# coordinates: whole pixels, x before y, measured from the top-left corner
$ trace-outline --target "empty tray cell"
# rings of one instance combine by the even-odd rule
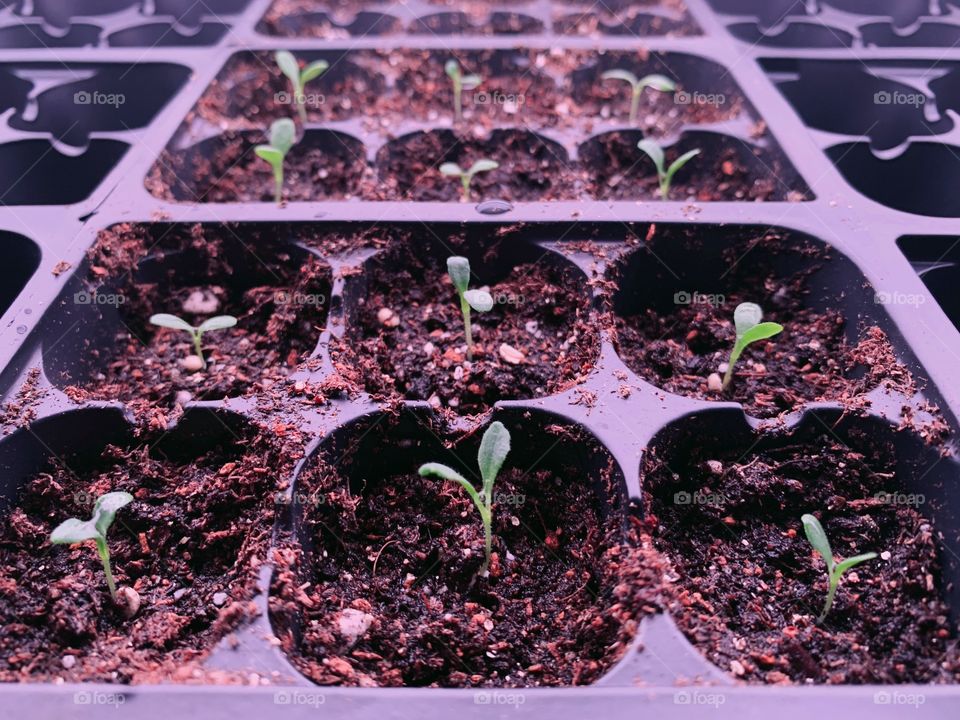
[[[314,355],[329,307],[331,273],[328,264],[291,240],[287,228],[265,225],[235,226],[229,225],[119,225],[101,232],[90,255],[100,272],[77,272],[51,311],[44,339],[43,366],[48,379],[60,388],[70,388],[71,397],[130,402],[147,401],[164,405],[239,396],[252,388],[265,388],[285,380],[299,364]],[[198,325],[212,317],[228,315],[237,319],[235,326],[204,333],[199,353],[189,334],[153,324],[149,320],[154,313],[172,314]]]
[[[288,37],[315,37],[324,38],[350,36],[376,36],[394,34],[404,31],[404,23],[400,18],[387,12],[392,0],[330,0],[326,2],[315,0],[274,0],[256,27],[257,31],[264,34]],[[410,10],[403,9],[404,17],[409,17]]]
[[[48,24],[58,28],[65,28],[69,26],[74,18],[82,17],[84,18],[109,15],[140,6],[142,0],[33,0],[33,16],[41,18]]]
[[[827,148],[826,152],[850,185],[868,198],[894,209],[914,214],[938,217],[960,217],[960,195],[955,191],[960,183],[960,147],[934,142],[915,142],[896,157],[884,159],[875,154],[868,143],[857,142],[840,144]]]
[[[922,22],[909,32],[902,33],[891,23],[880,23],[871,23],[861,26],[859,31],[864,43],[867,47],[936,47],[953,48],[960,44],[960,25],[935,22]]]
[[[157,22],[127,28],[107,35],[107,45],[115,47],[162,47],[185,46],[205,46],[214,45],[224,38],[230,28],[226,24],[214,22],[202,23],[192,28],[183,28],[174,24]]]
[[[3,267],[0,271],[0,315],[6,312],[37,269],[41,259],[41,254],[39,248],[34,242],[23,236],[9,231],[0,231],[0,248],[3,254]]]
[[[898,246],[909,260],[934,299],[957,329],[960,330],[960,293],[956,292],[960,284],[960,238],[953,236],[906,236],[898,240]]]
[[[753,45],[784,48],[836,48],[851,47],[854,43],[853,33],[818,22],[791,22],[775,30],[768,30],[756,23],[745,22],[729,24],[728,29],[735,38]]]
[[[953,120],[945,115],[931,119],[936,113],[932,97],[917,87],[926,76],[926,69],[907,64],[885,71],[893,77],[884,77],[885,68],[881,65],[867,66],[860,62],[807,60],[782,63],[771,61],[765,65],[775,77],[778,86],[808,126],[831,133],[868,138],[876,149],[886,150],[900,146],[913,137],[943,133],[953,128]],[[905,80],[913,80],[915,84],[892,79],[902,74]]]
[[[19,75],[13,66],[0,67],[0,114],[12,109],[21,114],[28,105],[31,92],[34,84]]]
[[[0,48],[7,48],[40,49],[90,47],[98,44],[102,29],[97,25],[86,23],[74,23],[62,34],[50,34],[41,22],[23,20],[22,24],[8,25],[0,28]]]
[[[0,144],[0,205],[66,205],[80,202],[90,195],[128,150],[129,145],[119,141],[104,139],[93,139],[80,155],[65,155],[53,147],[49,141],[37,139],[17,141]]]
[[[960,66],[953,65],[949,72],[929,82],[929,86],[935,97],[938,109],[942,112],[950,110],[960,113]],[[938,62],[938,67],[942,68],[942,64]]]
[[[770,27],[778,25],[791,18],[815,13],[815,0],[708,0],[709,4],[719,13],[730,15],[757,17],[762,27]]]
[[[153,0],[154,14],[158,16],[172,16],[180,26],[199,26],[204,19],[219,20],[226,16],[241,14],[249,5],[251,0]]]
[[[826,5],[845,12],[871,16],[888,16],[896,27],[905,27],[911,25],[924,16],[930,14],[931,8],[939,6],[939,0],[820,0]]]
[[[48,132],[64,143],[78,147],[86,147],[91,133],[118,132],[146,127],[185,83],[191,72],[189,68],[174,64],[145,62],[133,65],[119,64],[52,66],[12,66],[18,75],[33,82],[38,95],[31,98],[31,106],[11,117],[9,124],[14,129],[33,132]]]
[[[957,541],[960,469],[955,458],[946,458],[921,435],[839,409],[808,412],[799,424],[782,432],[754,433],[737,411],[721,410],[686,417],[665,430],[653,441],[641,467],[646,516],[656,547],[669,557],[676,582],[669,608],[682,632],[708,659],[742,683],[852,684],[953,683],[960,668],[960,648],[954,638],[960,598],[960,548]],[[801,516],[812,513],[823,527],[836,561],[873,552],[841,576],[831,607],[827,608],[827,575],[824,562],[808,541]]]

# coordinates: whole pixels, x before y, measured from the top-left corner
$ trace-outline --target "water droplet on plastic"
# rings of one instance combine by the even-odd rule
[[[27,331],[27,326],[25,325],[19,325],[21,326],[17,326],[16,330],[18,334],[25,334]]]
[[[482,201],[475,207],[479,213],[487,215],[498,215],[513,211],[513,205],[507,201],[498,199]]]
[[[25,315],[31,315],[32,313],[32,309],[28,308],[27,308],[23,311]]]

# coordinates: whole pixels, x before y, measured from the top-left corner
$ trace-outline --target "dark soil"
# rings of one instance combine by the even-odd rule
[[[626,652],[640,617],[655,611],[662,569],[652,554],[625,536],[617,512],[604,522],[588,474],[578,467],[529,471],[504,470],[497,480],[497,496],[505,499],[494,510],[494,557],[489,578],[474,578],[483,561],[483,529],[471,501],[463,491],[421,478],[413,471],[349,482],[328,465],[318,464],[300,476],[298,491],[320,499],[310,510],[305,529],[317,552],[302,557],[295,546],[281,553],[281,566],[271,597],[271,609],[283,647],[301,671],[318,683],[368,686],[515,687],[586,684],[594,681]],[[341,629],[345,616],[362,617],[367,628],[353,643]],[[292,628],[303,629],[299,642]]]
[[[568,8],[554,7],[554,32],[563,35],[591,35],[596,34],[619,35],[627,35],[639,37],[656,36],[668,36],[675,37],[692,36],[701,34],[699,27],[686,10],[682,2],[668,3],[674,6],[678,17],[674,17],[643,11],[644,3],[632,3],[635,7],[616,7],[620,4],[606,0],[598,3],[585,2],[578,8],[574,5]],[[654,6],[667,3],[648,3]]]
[[[90,353],[93,366],[89,376],[67,392],[75,399],[123,400],[139,406],[155,403],[182,404],[188,400],[216,400],[264,390],[284,379],[314,351],[325,326],[331,279],[330,268],[312,256],[298,260],[288,248],[259,244],[254,257],[247,252],[238,255],[229,234],[227,242],[213,232],[206,236],[198,227],[193,238],[183,238],[182,256],[165,263],[159,282],[138,283],[124,264],[101,271],[113,275],[126,302],[119,307],[121,322],[110,346]],[[239,319],[235,327],[206,334],[203,339],[207,368],[193,373],[184,368],[183,360],[194,352],[192,340],[186,333],[159,328],[148,323],[150,315],[160,312],[173,313],[196,325],[214,314],[230,314]],[[119,253],[130,234],[136,243],[146,240],[134,227],[129,232],[122,228],[117,236],[106,230],[99,240],[107,253]],[[183,304],[197,292],[216,298],[216,312],[199,314],[189,311]],[[209,278],[202,284],[193,284],[186,276]]]
[[[268,141],[261,133],[227,133],[181,151],[164,150],[146,182],[153,195],[170,200],[193,202],[272,202],[275,198],[275,183],[272,167],[254,153],[254,147]],[[365,153],[361,142],[347,135],[330,131],[314,130],[301,139],[289,152],[284,163],[284,200],[301,201],[347,199],[359,193],[361,182],[367,172]]]
[[[923,683],[956,682],[960,679],[960,653],[940,591],[942,582],[935,531],[921,506],[878,500],[878,493],[904,492],[895,479],[894,447],[872,429],[854,433],[849,448],[821,427],[806,436],[744,452],[745,448],[723,448],[696,437],[671,452],[648,460],[645,469],[647,519],[658,547],[673,561],[677,577],[672,608],[682,632],[715,664],[746,681],[773,683]],[[822,626],[815,622],[824,605],[827,587],[825,565],[806,540],[799,517],[812,512],[822,521],[837,558],[873,551],[883,555],[844,574],[834,605]],[[694,501],[676,502],[675,493],[685,493]]]
[[[188,680],[216,641],[257,610],[252,605],[257,572],[271,535],[276,459],[256,443],[212,449],[189,461],[170,461],[146,445],[123,449],[110,446],[97,461],[53,463],[24,484],[14,506],[0,524],[0,681],[51,680],[113,682],[155,682],[167,679]],[[133,493],[136,501],[120,510],[108,535],[117,584],[132,586],[141,596],[140,612],[127,621],[111,601],[94,545],[53,546],[47,541],[51,530],[68,517],[89,518],[96,496],[119,489]]]
[[[480,6],[469,12],[447,12],[437,13],[418,18],[412,23],[410,33],[417,34],[457,35],[503,35],[536,34],[543,31],[543,23],[536,18],[518,13],[508,12],[499,12],[489,13],[487,8]]]
[[[402,246],[370,274],[371,285],[344,340],[331,340],[331,353],[340,372],[354,378],[374,395],[399,395],[407,399],[425,400],[466,413],[482,412],[501,399],[527,399],[557,392],[584,380],[599,354],[599,338],[595,325],[590,322],[587,291],[572,273],[545,263],[520,264],[488,288],[497,302],[490,313],[472,313],[474,348],[473,362],[467,360],[462,317],[454,288],[447,275],[445,261],[434,254],[424,263],[422,247]],[[384,307],[399,316],[399,326],[389,328],[377,316]],[[517,365],[503,357],[502,343],[518,351],[523,357]]]
[[[701,295],[700,301],[676,305],[669,310],[650,308],[635,316],[616,316],[616,347],[621,358],[632,370],[651,383],[667,391],[700,399],[740,402],[749,414],[766,419],[797,408],[804,402],[820,400],[851,401],[884,382],[898,383],[909,395],[910,373],[898,362],[885,335],[878,327],[864,329],[856,346],[846,341],[846,320],[837,310],[816,311],[807,306],[808,292],[804,273],[784,280],[761,264],[737,278],[737,286],[716,303]],[[733,311],[740,302],[760,302],[767,320],[780,323],[786,329],[774,338],[749,345],[738,362],[732,384],[723,394],[708,390],[708,377],[724,368],[734,343]]]

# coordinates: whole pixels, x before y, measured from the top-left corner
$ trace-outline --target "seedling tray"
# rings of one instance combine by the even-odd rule
[[[517,3],[371,2],[42,3],[36,0],[0,10],[0,102],[3,106],[0,230],[6,251],[0,294],[0,471],[6,515],[58,461],[78,480],[55,513],[81,513],[77,492],[104,457],[147,460],[184,481],[183,495],[202,506],[243,481],[251,491],[220,506],[242,539],[215,552],[185,535],[197,588],[171,586],[126,627],[141,633],[159,598],[194,623],[185,640],[105,647],[104,675],[86,683],[76,641],[44,641],[32,657],[0,659],[4,679],[2,704],[12,718],[99,717],[109,709],[151,717],[199,712],[205,717],[390,717],[511,716],[806,717],[812,715],[954,717],[960,707],[956,642],[960,601],[960,475],[955,444],[960,406],[956,220],[958,72],[956,3],[760,2]],[[316,499],[323,466],[350,488],[435,460],[469,467],[483,429],[495,419],[515,432],[516,463],[582,485],[582,512],[643,558],[622,608],[569,595],[570,610],[621,618],[609,633],[583,631],[582,648],[525,675],[438,671],[437,687],[386,687],[377,655],[315,652],[326,586],[350,593],[335,549],[318,543],[317,524],[339,517]],[[749,638],[711,643],[712,617],[753,613],[750,603],[691,608],[689,576],[714,571],[691,560],[702,527],[721,545],[733,526],[771,510],[741,516],[700,481],[704,467],[748,467],[788,452],[832,458],[826,445],[876,460],[889,506],[921,497],[925,528],[905,542],[880,534],[905,567],[925,545],[931,611],[922,636],[941,652],[922,682],[899,682],[888,666],[836,685],[823,667],[808,684]],[[394,342],[372,344],[379,309],[415,325],[414,313],[387,305],[394,275],[410,293],[454,252],[469,257],[479,284],[503,289],[493,316],[507,333],[512,312],[531,335],[561,317],[541,356],[534,347],[485,348],[492,364],[530,380],[521,387],[476,387],[452,371],[445,383],[410,381],[439,362],[447,339],[421,338],[390,392],[368,369],[393,361]],[[732,315],[733,303],[749,299],[794,318],[839,318],[818,336],[790,327],[800,357],[754,356],[729,400],[708,392],[703,367],[680,368],[672,351],[697,339],[682,325],[636,325],[639,315],[687,323],[699,303]],[[176,311],[188,289],[208,284],[258,332],[246,345],[221,343],[231,379],[205,386],[166,371],[182,353],[145,324],[146,314]],[[277,48],[332,65],[319,79],[284,206],[273,204],[270,174],[249,158],[270,120],[292,114],[270,57]],[[601,71],[620,66],[674,77],[679,99],[643,108],[639,125],[629,126],[622,95],[595,91]],[[635,141],[654,135],[675,154],[697,146],[709,160],[678,175],[670,200],[659,201]],[[492,81],[469,100],[465,124],[452,126],[442,63],[452,56]],[[462,203],[434,166],[486,154],[499,158],[503,170],[477,182],[475,201]],[[121,574],[142,541],[179,567],[184,549],[139,525],[117,554]],[[787,517],[835,506],[811,484]],[[27,621],[5,617],[0,644],[8,652],[11,624],[43,628],[53,603]],[[821,596],[819,587],[796,605],[801,641]],[[46,545],[40,532],[37,551],[44,564],[80,551]],[[449,601],[427,564],[413,582]],[[257,310],[288,306],[276,337]],[[734,542],[729,562],[762,573],[764,559],[738,557]],[[840,618],[856,601],[853,580],[837,596]],[[370,552],[392,572],[382,536]],[[532,503],[539,513],[565,507],[546,496]],[[473,662],[488,670],[510,643]],[[736,584],[769,599],[747,572]],[[556,303],[544,316],[530,285]],[[895,646],[917,623],[881,637]],[[546,525],[537,542],[562,542]],[[803,550],[790,572],[814,562]],[[211,491],[190,494],[194,476]],[[433,668],[454,661],[435,652]]]

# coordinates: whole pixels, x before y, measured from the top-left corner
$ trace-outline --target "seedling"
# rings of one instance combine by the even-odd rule
[[[283,118],[273,122],[270,131],[270,144],[256,146],[254,150],[257,156],[269,163],[273,169],[275,184],[275,202],[281,205],[282,199],[284,176],[284,163],[286,155],[295,143],[296,137],[296,127],[293,121],[287,118]]]
[[[752,343],[772,337],[783,331],[783,325],[771,322],[762,322],[763,312],[759,305],[747,302],[739,304],[734,312],[734,320],[736,331],[736,341],[728,360],[727,367],[721,389],[726,390],[731,382],[735,365],[743,351]]]
[[[301,71],[297,60],[290,51],[278,51],[275,55],[276,62],[283,75],[289,79],[293,93],[293,102],[297,109],[300,118],[303,123],[307,123],[307,112],[305,102],[305,87],[308,82],[318,77],[329,68],[329,63],[324,60],[315,61],[309,64]]]
[[[477,173],[490,171],[498,168],[500,164],[495,161],[488,159],[480,159],[473,163],[469,170],[464,171],[457,163],[443,163],[439,169],[442,174],[448,177],[457,177],[461,180],[462,189],[461,193],[463,202],[469,202],[471,198],[470,186],[474,177]]]
[[[64,521],[51,533],[50,540],[52,544],[74,544],[90,540],[94,541],[103,566],[109,591],[112,599],[117,602],[117,591],[111,567],[109,547],[106,538],[107,531],[114,520],[117,511],[134,500],[133,496],[126,492],[111,492],[100,496],[95,502],[92,516],[88,521],[71,518]]]
[[[485,546],[485,560],[479,572],[479,576],[486,576],[490,565],[492,550],[492,505],[493,489],[496,478],[510,450],[510,433],[500,421],[494,421],[483,435],[478,454],[478,461],[482,482],[482,489],[478,492],[471,482],[450,467],[437,463],[426,463],[419,468],[419,474],[423,477],[435,477],[447,481],[459,483],[472,499],[480,515],[484,526]]]
[[[461,310],[463,317],[468,360],[472,360],[473,356],[471,309],[481,312],[488,312],[493,308],[494,302],[490,293],[483,290],[469,290],[469,284],[471,273],[469,261],[466,257],[454,256],[447,259],[448,273],[456,289],[460,302]]]
[[[672,92],[676,90],[676,85],[670,78],[659,74],[651,74],[640,79],[630,71],[622,69],[613,69],[605,72],[600,76],[604,80],[619,80],[627,82],[631,87],[631,99],[629,119],[631,124],[636,123],[638,115],[640,99],[645,88],[650,87],[661,92]]]
[[[445,72],[451,80],[453,86],[455,119],[458,121],[462,120],[462,91],[474,89],[482,83],[482,77],[476,74],[463,75],[458,61],[454,59],[449,59],[445,65]]]
[[[200,358],[202,367],[206,369],[206,362],[203,355],[202,346],[202,337],[204,333],[233,327],[238,323],[237,318],[227,315],[216,316],[206,320],[197,327],[174,315],[161,313],[150,316],[150,322],[160,327],[184,331],[190,334],[194,344],[195,354]]]
[[[667,168],[665,164],[665,154],[663,149],[656,141],[645,139],[638,142],[638,148],[651,158],[655,164],[658,176],[660,193],[663,200],[667,200],[674,175],[694,157],[700,154],[700,149],[692,150],[682,155]]]
[[[848,570],[862,563],[876,558],[877,554],[873,552],[866,553],[849,558],[838,563],[834,561],[832,550],[824,529],[815,516],[805,513],[801,518],[806,536],[811,545],[824,559],[827,569],[829,586],[825,605],[818,619],[818,624],[823,621],[831,609],[839,582],[843,574]]]

